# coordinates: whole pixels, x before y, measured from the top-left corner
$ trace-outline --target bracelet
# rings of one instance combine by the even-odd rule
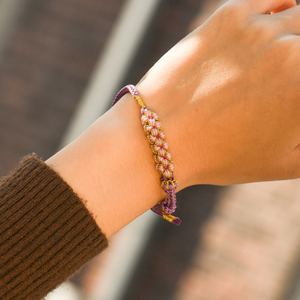
[[[170,152],[168,150],[168,144],[166,140],[164,132],[162,130],[162,126],[156,113],[148,109],[134,85],[127,85],[119,91],[114,100],[112,106],[114,106],[125,94],[129,92],[137,102],[141,109],[141,121],[148,140],[150,142],[152,150],[154,154],[154,159],[156,164],[156,168],[161,175],[161,186],[167,195],[166,198],[161,201],[151,209],[154,212],[175,225],[180,225],[181,221],[180,219],[172,215],[176,209],[176,196],[175,191],[178,185],[173,174],[174,166],[172,161]]]

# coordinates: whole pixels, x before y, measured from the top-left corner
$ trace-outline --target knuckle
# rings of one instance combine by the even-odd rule
[[[242,36],[244,31],[247,26],[248,17],[239,4],[234,1],[229,1],[219,8],[211,17],[208,21],[211,27],[210,28],[217,32],[219,39],[228,40],[236,39],[240,36]]]
[[[284,69],[291,72],[295,69],[295,67],[299,68],[300,62],[299,54],[300,50],[300,43],[295,42],[295,39],[291,36],[283,36],[283,37],[275,39],[273,39],[271,43],[270,52],[272,55],[274,59],[276,59],[278,65],[279,65]]]
[[[230,1],[228,2],[219,8],[218,12],[223,19],[224,20],[227,22],[236,23],[240,24],[245,20],[247,19],[247,15],[249,15],[247,11],[246,12],[244,8],[240,3],[240,1]]]

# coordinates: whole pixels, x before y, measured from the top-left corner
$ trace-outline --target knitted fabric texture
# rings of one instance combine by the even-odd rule
[[[0,299],[29,300],[41,299],[87,262],[107,247],[107,239],[97,225],[94,219],[85,206],[83,202],[60,176],[34,155],[29,155],[21,160],[18,166],[7,176],[0,179]]]

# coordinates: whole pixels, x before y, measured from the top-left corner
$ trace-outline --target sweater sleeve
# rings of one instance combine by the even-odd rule
[[[83,265],[107,247],[107,239],[98,227],[94,219],[85,206],[82,200],[73,192],[71,187],[55,172],[41,160],[33,154],[23,158],[17,167],[7,176],[0,179],[0,299],[24,299],[37,300],[41,299]]]

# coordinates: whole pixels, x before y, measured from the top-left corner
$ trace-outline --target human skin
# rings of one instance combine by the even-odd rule
[[[158,61],[137,86],[140,93],[148,107],[157,113],[163,125],[175,167],[174,174],[179,184],[177,191],[194,184],[211,184],[224,185],[257,181],[287,179],[300,177],[300,98],[300,21],[300,9],[294,1],[272,0],[238,0],[229,2],[218,10],[209,20],[176,45]],[[155,168],[152,151],[141,126],[139,107],[128,93],[111,109],[94,123],[88,130],[72,143],[45,162],[55,170],[65,179],[79,196],[86,200],[86,204],[102,231],[109,237],[165,197],[159,183],[159,175]]]
[[[138,89],[147,103],[160,110],[159,115],[165,118],[164,124],[170,119],[170,130],[167,135],[173,154],[175,166],[186,174],[187,185],[202,183],[222,185],[255,181],[286,179],[299,177],[300,173],[299,147],[300,139],[300,119],[299,115],[300,103],[300,36],[300,7],[294,7],[277,14],[262,14],[255,11],[266,13],[278,7],[270,4],[274,2],[282,6],[279,1],[250,1],[231,1],[220,9],[204,24],[180,42],[163,57],[158,62],[138,85]],[[268,3],[270,8],[261,6]]]

